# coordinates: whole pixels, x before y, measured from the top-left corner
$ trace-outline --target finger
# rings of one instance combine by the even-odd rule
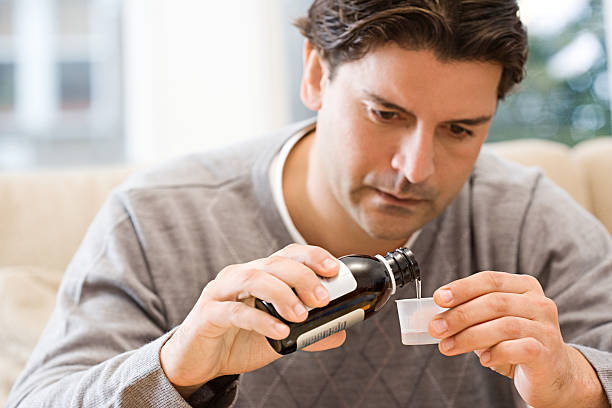
[[[307,316],[307,310],[294,291],[286,283],[269,273],[252,267],[247,264],[233,265],[224,269],[219,275],[204,288],[203,294],[206,298],[218,301],[235,301],[247,298],[252,296],[273,304],[280,315],[287,320],[297,322],[305,320]]]
[[[452,307],[488,293],[497,292],[516,293],[520,294],[525,293],[534,293],[544,295],[542,288],[537,279],[530,275],[516,274],[512,274],[503,272],[487,271],[483,271],[465,278],[454,281],[436,290],[433,296],[436,303],[443,307]]]
[[[249,264],[276,277],[287,284],[295,290],[299,298],[307,305],[311,307],[321,307],[326,305],[329,301],[329,294],[326,288],[322,285],[320,280],[312,269],[301,263],[292,259],[279,256],[271,256],[249,263]]]
[[[501,368],[512,365],[532,363],[538,359],[544,349],[544,345],[535,338],[531,337],[517,339],[504,341],[483,352],[480,356],[480,364],[486,367],[495,367],[497,371],[501,373],[507,372],[510,373],[510,370],[504,370],[498,371]]]
[[[475,350],[490,348],[503,341],[529,337],[539,338],[542,336],[552,336],[546,325],[532,320],[511,316],[506,316],[501,318],[479,324],[468,328],[455,335],[442,339],[439,345],[439,350],[446,355],[456,355]]]
[[[326,350],[339,347],[344,343],[346,338],[346,334],[345,329],[341,331],[323,339],[304,348],[303,350],[311,352]]]
[[[325,249],[316,246],[295,244],[291,244],[274,253],[273,255],[289,258],[299,262],[305,265],[311,269],[317,274],[326,277],[331,277],[336,275],[339,270],[339,261]]]
[[[510,365],[497,365],[499,366],[489,367],[489,368],[503,375],[508,376],[509,376],[508,373],[513,373],[513,370],[514,366]],[[481,350],[476,350],[472,351],[479,357],[480,360],[480,356],[487,350],[479,349]]]
[[[545,297],[537,297],[524,294],[497,292],[493,292],[481,296],[452,308],[433,317],[429,324],[429,331],[433,336],[438,338],[447,337],[455,334],[471,326],[505,316],[515,316],[532,320],[549,321],[556,321],[556,312],[550,310],[555,306],[553,301]]]
[[[518,366],[514,365],[505,364],[505,365],[494,366],[488,367],[492,370],[502,375],[503,375],[512,379],[514,376],[515,368]]]
[[[289,335],[289,327],[276,318],[267,313],[249,306],[241,302],[231,301],[225,301],[223,302],[212,302],[207,305],[206,313],[203,317],[205,322],[201,329],[203,335],[209,337],[216,337],[221,335],[229,329],[233,327],[249,331],[254,331],[271,338],[279,340],[285,338]]]

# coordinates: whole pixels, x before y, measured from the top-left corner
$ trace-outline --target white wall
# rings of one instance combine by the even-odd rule
[[[126,135],[129,159],[133,161],[158,161],[189,152],[203,150],[239,141],[279,127],[289,122],[289,110],[286,91],[284,47],[282,35],[283,18],[281,14],[281,0],[242,0],[238,2],[190,0],[125,0],[124,45],[126,112]]]

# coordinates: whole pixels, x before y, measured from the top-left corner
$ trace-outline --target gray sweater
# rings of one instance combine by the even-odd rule
[[[373,406],[450,407],[513,407],[513,385],[509,379],[481,366],[473,353],[448,358],[438,352],[436,346],[402,346],[397,315],[392,301],[372,318],[349,329],[346,342],[341,348],[317,353],[296,352],[252,373],[215,379],[196,392],[188,402],[181,398],[163,374],[159,360],[160,347],[187,315],[205,285],[225,266],[267,256],[292,241],[273,203],[267,170],[281,143],[304,124],[298,124],[268,137],[221,151],[187,157],[131,179],[111,195],[96,218],[68,268],[58,294],[57,305],[25,369],[11,392],[8,407],[122,406],[126,407],[199,406],[274,407],[369,407]],[[422,266],[424,295],[430,296],[437,287],[484,269],[534,275],[558,306],[564,341],[575,344],[596,369],[610,399],[612,392],[612,241],[602,225],[537,170],[524,168],[500,159],[485,151],[480,156],[472,175],[448,210],[424,227],[412,249]],[[398,289],[397,298],[414,297],[413,287]]]

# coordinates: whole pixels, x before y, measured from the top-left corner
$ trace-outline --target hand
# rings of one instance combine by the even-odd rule
[[[321,307],[329,303],[329,295],[316,276],[334,277],[339,271],[339,261],[326,251],[318,247],[292,244],[268,257],[243,264],[233,265],[224,268],[215,279],[207,284],[197,302],[184,321],[161,349],[160,358],[163,370],[170,381],[185,398],[203,384],[218,376],[243,373],[257,369],[281,357],[271,348],[265,336],[281,340],[289,335],[289,328],[278,319],[253,307],[255,297],[272,303],[281,316],[289,321],[296,322],[305,320],[308,314],[304,306]],[[344,342],[345,334],[344,330],[310,346],[305,350],[314,351],[338,347]]]
[[[480,357],[480,363],[514,380],[515,387],[523,399],[533,407],[594,406],[608,406],[603,389],[593,368],[581,353],[564,342],[559,326],[557,308],[554,302],[546,297],[539,282],[533,276],[486,271],[455,281],[436,290],[433,297],[437,305],[451,308],[435,317],[429,324],[429,332],[435,337],[442,339],[438,347],[442,353],[449,356],[474,351]]]

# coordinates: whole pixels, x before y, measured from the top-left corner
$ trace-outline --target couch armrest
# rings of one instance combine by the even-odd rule
[[[63,270],[54,270],[43,268],[18,266],[20,267],[0,267],[0,351],[0,406],[5,406],[8,398],[8,394],[16,378],[20,374],[36,343],[50,315],[55,304],[57,290],[63,274]]]

